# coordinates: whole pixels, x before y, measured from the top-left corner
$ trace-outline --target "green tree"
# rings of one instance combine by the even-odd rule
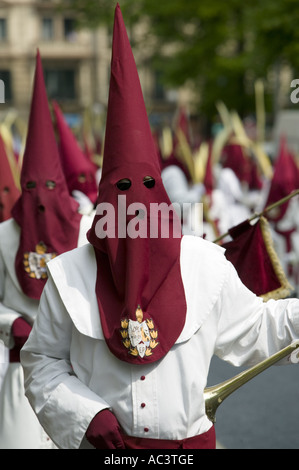
[[[145,25],[143,37],[138,36],[138,43],[132,38],[134,47],[147,51],[151,44],[151,56],[145,55],[145,60],[150,60],[151,66],[161,73],[165,86],[180,86],[188,82],[195,92],[197,98],[195,103],[202,114],[211,118],[216,114],[215,102],[222,99],[230,109],[235,109],[242,115],[255,111],[254,83],[257,78],[262,78],[267,82],[269,70],[287,62],[295,73],[299,65],[299,15],[298,0],[269,0],[244,2],[240,0],[163,0],[122,0],[120,4],[126,24],[132,27],[142,19]],[[115,5],[111,0],[93,0],[86,2],[82,0],[70,0],[63,3],[77,11],[80,25],[95,27],[102,22],[111,24]],[[273,102],[267,99],[268,111],[273,111]],[[268,88],[269,95],[278,91]]]

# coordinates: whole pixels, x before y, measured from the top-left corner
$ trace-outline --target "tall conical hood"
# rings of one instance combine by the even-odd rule
[[[69,194],[65,178],[63,172],[53,129],[44,80],[41,60],[39,52],[37,52],[35,73],[27,137],[21,174],[21,185],[22,193],[12,210],[12,215],[21,228],[20,243],[15,262],[16,273],[23,292],[30,297],[39,299],[46,280],[45,262],[52,257],[71,249],[77,246],[81,215],[77,214],[78,205]]]
[[[276,202],[290,194],[293,191],[299,189],[299,170],[295,161],[294,155],[290,152],[288,148],[286,136],[282,135],[280,139],[279,151],[275,162],[273,175],[265,207]],[[290,201],[287,202],[275,208],[267,213],[267,218],[274,222],[276,222],[283,217],[288,207]]]
[[[186,305],[180,270],[180,255],[181,233],[180,222],[174,210],[167,211],[171,204],[162,182],[159,159],[151,132],[135,63],[119,6],[117,5],[115,12],[112,53],[110,88],[109,94],[102,176],[100,181],[97,211],[93,224],[88,234],[89,241],[94,246],[97,263],[96,293],[104,336],[109,349],[120,359],[132,363],[153,362],[164,356],[172,346],[181,332],[185,321]],[[152,215],[152,208],[164,203],[167,214],[157,211]],[[113,230],[105,234],[104,228],[107,222]],[[161,235],[166,224],[170,235]],[[150,231],[154,227],[161,231],[157,236]],[[104,212],[109,212],[107,220]]]
[[[139,78],[134,58],[119,5],[117,5],[115,12],[115,16],[113,36],[111,70],[110,87],[108,105],[104,151],[104,158],[102,172],[102,178],[113,169],[128,163],[137,164],[150,163],[155,166],[158,172],[160,171],[158,155],[154,143],[148,119]]]
[[[41,59],[39,51],[37,51],[36,60],[36,66],[33,89],[26,143],[22,165],[21,180],[22,189],[27,182],[33,180],[52,179],[61,184],[65,185],[65,178],[62,169],[56,141],[50,112],[49,111],[48,100],[45,86]]]
[[[98,191],[95,174],[95,167],[81,149],[74,135],[69,127],[57,102],[53,101],[53,108],[59,142],[58,144],[63,168],[70,194],[71,194],[73,190],[78,190],[86,194],[94,204],[96,200]]]

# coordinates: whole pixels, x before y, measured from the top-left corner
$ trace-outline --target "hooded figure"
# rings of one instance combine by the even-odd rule
[[[16,184],[8,157],[3,139],[0,134],[0,223],[11,218],[11,210],[20,195],[20,191]]]
[[[265,208],[272,204],[289,195],[293,191],[298,190],[299,186],[299,170],[293,153],[289,151],[286,136],[282,135],[280,139],[279,150],[274,166],[274,171],[272,179],[270,183],[269,191],[265,205]],[[277,226],[286,214],[288,207],[291,203],[290,200],[285,203],[273,209],[267,213],[267,219]]]
[[[96,216],[87,237],[90,243],[55,258],[48,263],[48,280],[41,298],[38,317],[29,338],[21,352],[26,394],[42,425],[58,447],[65,449],[91,448],[104,449],[186,449],[215,448],[215,430],[205,411],[204,390],[213,353],[237,365],[256,362],[288,344],[294,335],[298,335],[299,303],[297,299],[265,304],[242,284],[230,262],[225,258],[223,249],[196,236],[182,236],[179,221],[174,212],[151,212],[156,203],[171,206],[161,181],[159,163],[148,122],[137,73],[120,9],[117,4],[113,35],[113,50],[102,178],[100,182]],[[169,235],[164,237],[156,231],[158,225],[163,230],[169,229]]]
[[[47,279],[46,263],[54,257],[87,242],[86,233],[91,225],[91,218],[78,214],[78,204],[69,194],[61,164],[52,124],[43,75],[40,55],[37,51],[34,82],[26,145],[21,173],[21,183],[22,193],[12,209],[12,218],[0,224],[0,338],[9,350],[9,364],[4,378],[0,396],[0,448],[41,448],[54,446],[41,427],[24,394],[23,372],[19,360],[20,349],[27,339],[35,319],[40,298]]]
[[[70,194],[75,195],[74,191],[79,191],[89,198],[93,206],[96,200],[98,190],[95,173],[95,166],[80,148],[70,128],[69,128],[61,110],[56,101],[53,101],[53,109],[59,144],[58,144],[64,172],[67,182]]]
[[[134,59],[119,7],[116,10],[113,36],[111,73],[103,164],[97,204],[97,214],[87,238],[94,248],[97,262],[97,273],[96,290],[103,331],[108,347],[118,358],[131,363],[139,363],[145,359],[149,362],[158,360],[168,352],[178,337],[184,325],[186,310],[186,305],[180,270],[181,225],[162,183],[159,159],[149,124],[138,75]],[[101,228],[105,225],[106,217],[103,210],[106,204],[112,204],[114,221],[108,220],[115,230],[112,234],[101,238]],[[162,253],[157,263],[155,253]]]
[[[69,194],[59,155],[50,114],[44,81],[41,61],[39,51],[37,53],[35,79],[29,121],[28,132],[21,173],[21,182],[22,194],[12,210],[12,215],[21,229],[20,243],[15,263],[17,276],[24,293],[31,298],[39,299],[46,280],[46,272],[45,265],[47,261],[57,255],[77,246],[81,216],[78,212],[78,204]]]

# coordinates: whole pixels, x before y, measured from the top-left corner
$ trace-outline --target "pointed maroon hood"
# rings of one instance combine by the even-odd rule
[[[27,137],[21,173],[21,185],[22,193],[12,210],[12,215],[20,227],[21,231],[20,242],[15,262],[16,273],[22,289],[25,294],[32,298],[39,299],[46,280],[45,262],[53,257],[77,246],[81,216],[78,212],[78,205],[69,194],[66,182],[61,165],[49,108],[44,80],[41,60],[39,52],[37,52],[35,73]]]
[[[99,194],[97,202],[97,213],[88,235],[89,242],[94,246],[97,263],[96,292],[103,331],[108,347],[119,359],[133,363],[153,362],[164,356],[173,345],[180,334],[185,323],[186,305],[180,270],[180,254],[181,234],[180,221],[174,211],[167,212],[170,216],[150,213],[153,205],[164,204],[168,209],[171,205],[161,179],[160,163],[149,124],[136,66],[119,5],[115,11],[112,52],[111,73],[102,175],[99,187]],[[109,209],[115,231],[104,236],[105,219],[110,224],[111,218],[105,218],[105,207]],[[149,229],[155,225],[160,227],[159,236],[154,236]],[[169,226],[169,236],[164,238],[160,235],[165,225]]]
[[[96,200],[98,189],[95,174],[95,167],[81,149],[74,135],[69,127],[57,102],[53,101],[53,108],[59,143],[58,145],[63,167],[70,193],[74,190],[78,190],[84,193],[91,201],[94,204]]]
[[[274,170],[267,200],[265,206],[266,207],[289,195],[293,191],[299,189],[299,170],[295,161],[294,155],[290,152],[288,148],[286,136],[282,135],[280,139],[279,150],[274,166]],[[290,201],[287,202],[272,210],[267,213],[267,218],[274,222],[278,222],[285,214]]]

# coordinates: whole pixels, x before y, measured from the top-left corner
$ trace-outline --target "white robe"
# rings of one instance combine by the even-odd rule
[[[23,372],[20,363],[5,363],[1,365],[2,385],[0,392],[0,449],[33,449],[55,447],[41,427],[24,393]],[[10,219],[0,224],[0,338],[5,346],[4,353],[8,361],[8,349],[14,347],[14,341],[11,331],[12,324],[18,317],[22,317],[31,324],[34,322],[37,313],[39,301],[28,297],[23,293],[16,276],[14,262],[19,245],[20,229],[14,219]],[[82,216],[78,241],[78,247],[87,242],[86,233],[91,225],[93,217]]]
[[[162,439],[182,439],[206,432],[212,424],[206,415],[203,393],[213,353],[235,365],[254,364],[284,347],[299,337],[299,299],[294,299],[264,302],[247,289],[240,281],[233,266],[227,261],[221,248],[198,237],[184,236],[182,240],[180,260],[187,305],[187,315],[185,325],[174,346],[161,360],[148,364],[145,357],[143,365],[131,365],[116,358],[109,350],[103,337],[97,302],[95,295],[96,265],[93,248],[89,244],[58,257],[48,263],[49,277],[41,298],[39,312],[32,331],[21,352],[21,359],[24,370],[26,395],[45,429],[59,448],[70,449],[90,447],[85,438],[86,429],[95,414],[105,408],[110,408],[117,418],[124,432],[132,436]]]

